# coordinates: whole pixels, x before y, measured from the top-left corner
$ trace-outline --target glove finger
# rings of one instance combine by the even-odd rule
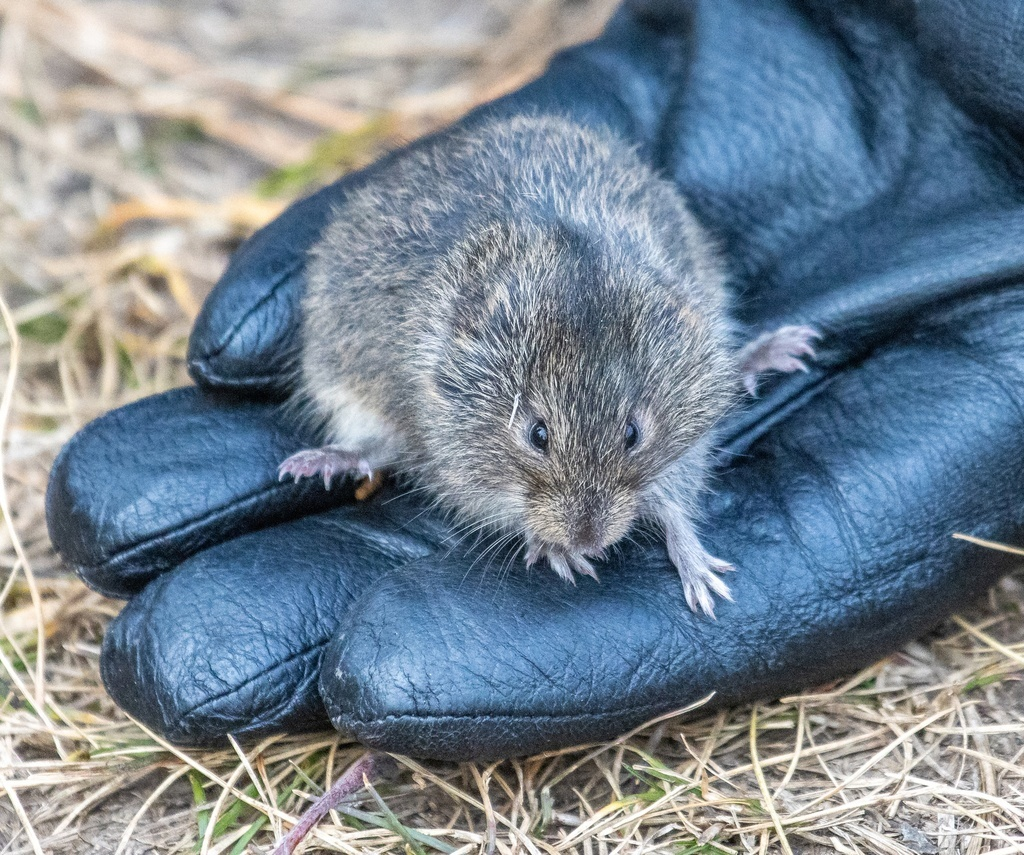
[[[226,734],[245,735],[324,728],[329,725],[317,689],[323,645],[336,633],[340,618],[356,597],[372,586],[385,571],[428,553],[427,535],[403,523],[413,512],[401,502],[374,503],[374,507],[351,505],[242,536],[202,552],[149,584],[109,626],[102,647],[101,673],[109,694],[123,709],[176,743],[203,745],[221,742]]]
[[[320,688],[335,726],[378,749],[455,760],[509,756],[612,737],[659,713],[682,707],[714,692],[715,706],[782,695],[850,673],[907,642],[980,593],[1011,565],[1010,557],[950,537],[956,531],[1012,542],[1024,536],[1024,470],[1016,461],[1024,424],[1024,294],[1020,287],[957,306],[818,388],[816,395],[721,475],[708,508],[705,545],[739,569],[726,577],[735,601],[718,601],[716,622],[689,612],[677,577],[660,545],[629,545],[599,569],[601,584],[585,579],[568,588],[551,575],[508,563],[481,574],[477,557],[429,558],[391,574],[349,611],[325,656]]]
[[[344,210],[345,196],[373,179],[402,153],[396,151],[364,170],[351,174],[294,205],[244,243],[206,301],[190,338],[188,361],[192,377],[204,388],[287,391],[295,374],[300,296],[303,289],[307,252],[331,217]],[[574,47],[557,56],[544,76],[522,89],[475,110],[443,135],[492,116],[527,114],[549,111],[610,127],[650,152],[672,91],[669,81],[676,70],[680,33],[685,32],[688,15],[666,16],[650,20],[621,10],[596,42]],[[430,144],[432,136],[414,142],[410,149]]]
[[[64,448],[53,467],[47,493],[47,523],[54,546],[91,587],[107,595],[124,598],[136,593],[156,576],[210,545],[271,523],[314,512],[351,500],[352,488],[347,484],[327,492],[321,483],[308,479],[298,484],[277,480],[277,465],[294,451],[313,443],[279,405],[185,387],[139,401],[106,414],[80,430]]]

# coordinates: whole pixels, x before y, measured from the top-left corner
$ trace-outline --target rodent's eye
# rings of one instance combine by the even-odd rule
[[[532,425],[529,435],[529,441],[534,448],[543,453],[547,453],[548,443],[548,429],[543,421],[538,420]]]
[[[627,423],[624,434],[624,444],[627,451],[636,447],[640,440],[640,432],[639,428],[635,422],[631,420]]]

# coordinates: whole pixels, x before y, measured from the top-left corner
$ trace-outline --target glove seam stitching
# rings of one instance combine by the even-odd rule
[[[519,720],[542,721],[574,721],[587,718],[598,719],[664,709],[666,705],[657,703],[593,713],[559,714],[448,714],[443,715],[410,713],[394,714],[372,719],[364,719],[341,715],[332,717],[336,724],[340,722],[349,725],[365,725],[370,726],[393,722],[400,722],[405,720],[425,722],[464,721],[502,721]]]

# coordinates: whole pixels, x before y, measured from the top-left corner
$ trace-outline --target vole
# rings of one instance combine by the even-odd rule
[[[704,550],[695,531],[696,500],[707,483],[715,427],[760,372],[801,370],[817,335],[810,327],[786,327],[740,348],[729,312],[724,265],[674,185],[645,165],[635,149],[609,131],[555,116],[490,119],[407,151],[373,182],[353,191],[312,252],[302,305],[300,397],[319,421],[329,444],[292,455],[279,466],[280,478],[364,476],[386,467],[411,476],[467,525],[522,536],[527,565],[544,560],[560,578],[573,582],[575,573],[596,577],[593,564],[641,518],[659,523],[691,609],[714,616],[714,595],[731,596],[719,574],[733,568]]]

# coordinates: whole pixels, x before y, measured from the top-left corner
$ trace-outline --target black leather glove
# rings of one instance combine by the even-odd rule
[[[715,2],[626,4],[599,40],[561,53],[539,81],[470,115],[554,111],[615,128],[678,183],[733,265],[740,318],[755,329],[808,322],[825,334],[821,355],[809,373],[778,380],[728,425],[715,492],[707,497],[706,546],[738,567],[716,622],[691,612],[661,543],[627,544],[576,589],[500,555],[484,570],[475,551],[451,546],[443,522],[415,498],[386,489],[366,503],[315,482],[277,483],[276,465],[310,443],[280,407],[295,352],[296,316],[307,249],[350,189],[389,168],[401,151],[293,206],[244,245],[206,304],[191,340],[190,365],[199,387],[172,391],[107,414],[76,435],[55,464],[47,504],[52,541],[92,587],[130,601],[106,633],[101,670],[109,692],[123,708],[179,743],[209,743],[239,735],[335,726],[370,745],[411,755],[485,759],[611,737],[647,719],[715,692],[713,705],[781,695],[851,672],[903,644],[985,590],[1007,566],[1006,557],[950,537],[956,531],[1012,542],[1024,535],[1024,156],[1024,16],[1019,2]]]

